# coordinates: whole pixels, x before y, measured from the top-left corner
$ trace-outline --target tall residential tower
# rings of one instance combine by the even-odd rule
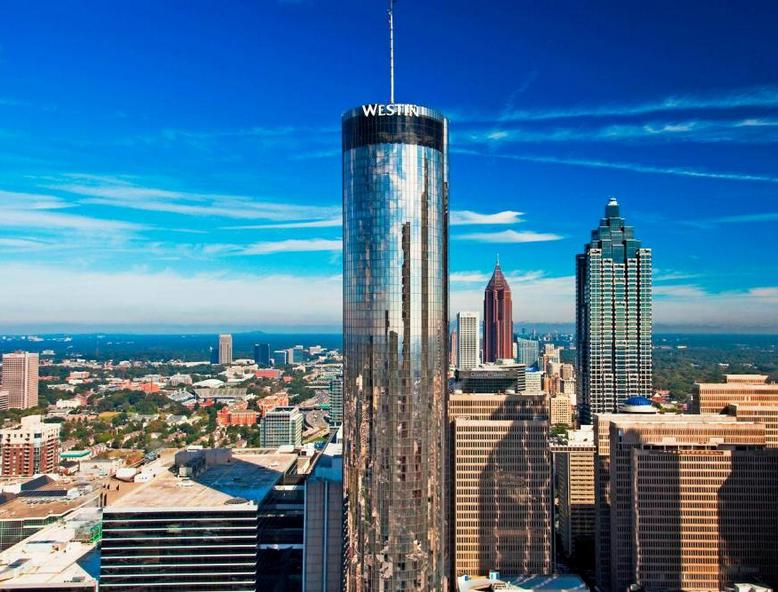
[[[484,297],[484,325],[483,358],[484,363],[493,362],[499,359],[513,358],[513,332],[511,291],[507,281],[502,272],[498,261],[495,266],[493,274],[485,290]]]
[[[458,353],[456,367],[461,370],[469,370],[479,364],[479,354],[480,326],[477,312],[459,312],[457,316]]]
[[[447,590],[445,470],[445,445],[448,314],[447,258],[448,208],[447,120],[438,112],[415,104],[367,104],[345,112],[342,118],[343,182],[344,442],[345,492],[347,503],[347,591],[354,592]]]
[[[576,291],[576,309],[579,402],[581,423],[591,423],[593,414],[617,412],[620,403],[630,395],[650,396],[652,387],[652,257],[650,249],[642,248],[640,241],[635,238],[633,227],[625,225],[616,200],[611,198],[598,228],[593,231],[591,241],[585,246],[584,253],[577,255]]]

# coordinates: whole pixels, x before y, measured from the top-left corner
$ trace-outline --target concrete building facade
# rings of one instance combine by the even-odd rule
[[[457,315],[457,357],[456,368],[463,370],[468,370],[478,365],[480,360],[480,324],[478,314],[474,312],[459,312]]]
[[[2,384],[2,390],[8,391],[7,408],[14,409],[25,409],[38,406],[39,362],[39,354],[27,352],[3,353]]]
[[[551,460],[547,442],[548,435],[547,398],[544,394],[516,395],[452,394],[449,404],[449,416],[451,423],[453,513],[454,519],[452,542],[455,574],[484,574],[492,570],[508,574],[553,573]]]

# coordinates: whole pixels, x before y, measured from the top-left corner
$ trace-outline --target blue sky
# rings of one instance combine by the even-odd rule
[[[340,322],[340,113],[351,106],[388,99],[386,8],[381,0],[202,2],[5,2],[0,30],[0,329],[40,330],[66,327],[162,328],[177,325],[267,329],[337,329]],[[517,323],[572,322],[574,258],[601,216],[608,197],[614,194],[645,245],[654,248],[657,328],[778,332],[778,6],[771,2],[725,3],[489,2],[399,0],[396,10],[397,100],[434,106],[451,117],[451,310],[479,309],[482,290],[497,253],[513,287]]]

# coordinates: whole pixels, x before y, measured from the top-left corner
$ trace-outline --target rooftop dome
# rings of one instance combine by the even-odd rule
[[[643,396],[631,396],[626,399],[623,404],[635,406],[648,406],[652,405],[650,400]]]
[[[618,410],[622,413],[656,413],[657,409],[655,408],[650,400],[643,396],[630,396],[621,403]]]

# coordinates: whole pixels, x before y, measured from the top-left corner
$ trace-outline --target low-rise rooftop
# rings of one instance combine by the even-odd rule
[[[179,510],[233,506],[248,504],[258,505],[282,477],[293,469],[299,456],[294,453],[283,453],[273,449],[254,449],[249,453],[237,452],[223,456],[219,461],[207,465],[203,471],[191,477],[179,477],[173,469],[174,454],[163,455],[164,470],[147,482],[143,483],[108,507],[110,511],[133,511],[154,509]]]

